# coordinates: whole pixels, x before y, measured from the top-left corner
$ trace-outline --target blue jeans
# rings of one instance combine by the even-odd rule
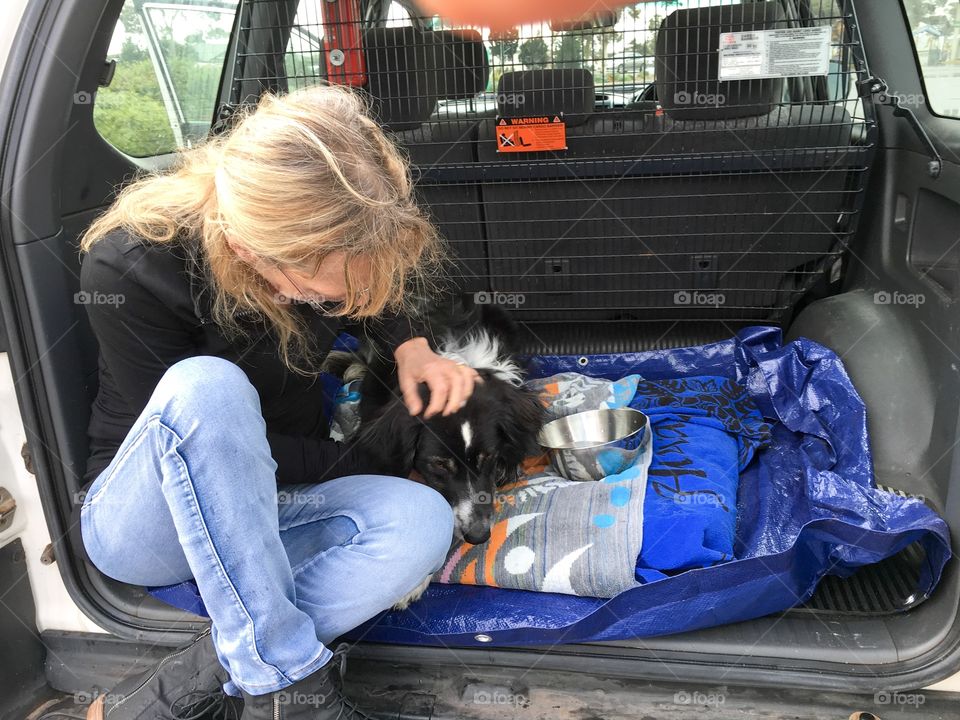
[[[403,478],[374,475],[345,476],[317,484],[278,487],[258,395],[240,368],[225,359],[202,356],[179,361],[166,372],[110,465],[94,480],[81,509],[81,530],[85,549],[98,570],[119,581],[141,585],[168,585],[194,578],[212,622],[212,636],[219,659],[232,678],[224,690],[238,695],[237,687],[253,695],[277,691],[313,673],[333,656],[328,643],[393,604],[442,566],[453,535],[453,513],[447,501],[433,489]]]

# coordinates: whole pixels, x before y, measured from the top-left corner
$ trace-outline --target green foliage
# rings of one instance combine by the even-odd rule
[[[515,38],[494,40],[490,42],[490,54],[495,58],[499,64],[503,64],[509,62],[516,53],[519,45],[519,37]]]
[[[571,33],[569,32],[562,35],[557,49],[554,56],[554,65],[557,67],[582,67],[584,56],[584,36],[579,33]]]
[[[201,63],[181,58],[167,60],[173,84],[177,91],[179,100],[185,119],[189,122],[210,122],[214,113],[215,99],[217,97],[222,69],[221,63]]]
[[[147,49],[147,40],[142,20],[137,11],[137,0],[127,0],[121,11],[120,20],[125,35],[120,51],[114,58],[117,66],[111,86],[100,90],[95,98],[94,121],[101,134],[121,151],[137,157],[171,152],[177,150],[177,138],[171,125],[172,120],[165,105],[153,61]],[[204,138],[212,121],[229,34],[227,22],[230,16],[218,11],[204,11],[203,6],[216,4],[217,0],[202,0],[196,3],[183,2],[181,7],[163,8],[151,14],[150,19],[158,36],[159,52],[163,59],[183,122],[179,129],[185,144],[191,144]],[[184,23],[194,31],[176,41],[174,27],[184,27]]]
[[[546,66],[550,59],[550,53],[546,42],[540,37],[534,37],[525,41],[520,45],[519,52],[519,60],[522,65],[529,69],[541,68]]]
[[[118,61],[115,76],[110,86],[99,90],[94,101],[94,122],[100,134],[121,151],[133,156],[141,157],[170,152],[176,150],[176,143],[160,93],[152,63],[149,58],[124,62],[122,58]]]

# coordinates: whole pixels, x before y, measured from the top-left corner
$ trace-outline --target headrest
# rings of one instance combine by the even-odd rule
[[[720,34],[725,33],[786,27],[783,9],[779,1],[694,8],[675,11],[666,17],[657,34],[655,56],[655,80],[658,101],[669,116],[675,119],[722,119],[763,115],[769,113],[774,105],[780,102],[783,84],[782,78],[718,81]]]
[[[497,90],[497,100],[498,114],[503,117],[523,117],[563,113],[566,124],[571,126],[583,123],[592,112],[595,104],[595,88],[592,73],[581,68],[564,68],[560,69],[542,69],[504,73],[500,78]]]
[[[437,81],[435,67],[433,62],[435,47],[424,32],[410,26],[398,27],[381,27],[364,30],[363,41],[368,79],[367,89],[373,100],[373,114],[380,123],[394,130],[412,129],[418,127],[430,117],[437,105]]]
[[[437,94],[440,99],[464,99],[473,97],[486,90],[490,69],[488,54],[479,31],[468,29],[462,30],[439,30],[427,33],[437,46],[433,51],[434,63],[437,75]]]

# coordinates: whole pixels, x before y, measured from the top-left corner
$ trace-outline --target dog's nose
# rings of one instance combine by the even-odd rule
[[[490,537],[490,528],[485,526],[472,526],[464,534],[465,541],[471,544],[481,544],[486,542]]]

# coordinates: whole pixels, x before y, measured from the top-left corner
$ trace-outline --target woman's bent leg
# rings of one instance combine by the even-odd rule
[[[313,617],[298,606],[294,576],[279,533],[275,463],[271,456],[257,393],[238,366],[220,358],[196,357],[179,362],[166,372],[116,457],[91,487],[81,512],[81,527],[88,555],[103,572],[122,581],[143,584],[182,580],[188,571],[196,581],[212,621],[217,654],[237,686],[253,695],[276,691],[314,672],[333,656],[318,638]]]
[[[430,488],[403,478],[377,475],[357,475],[337,478],[317,485],[287,486],[281,489],[279,507],[280,532],[292,569],[296,590],[297,606],[313,618],[318,638],[327,643],[391,606],[442,566],[452,539],[453,511],[441,494]]]

